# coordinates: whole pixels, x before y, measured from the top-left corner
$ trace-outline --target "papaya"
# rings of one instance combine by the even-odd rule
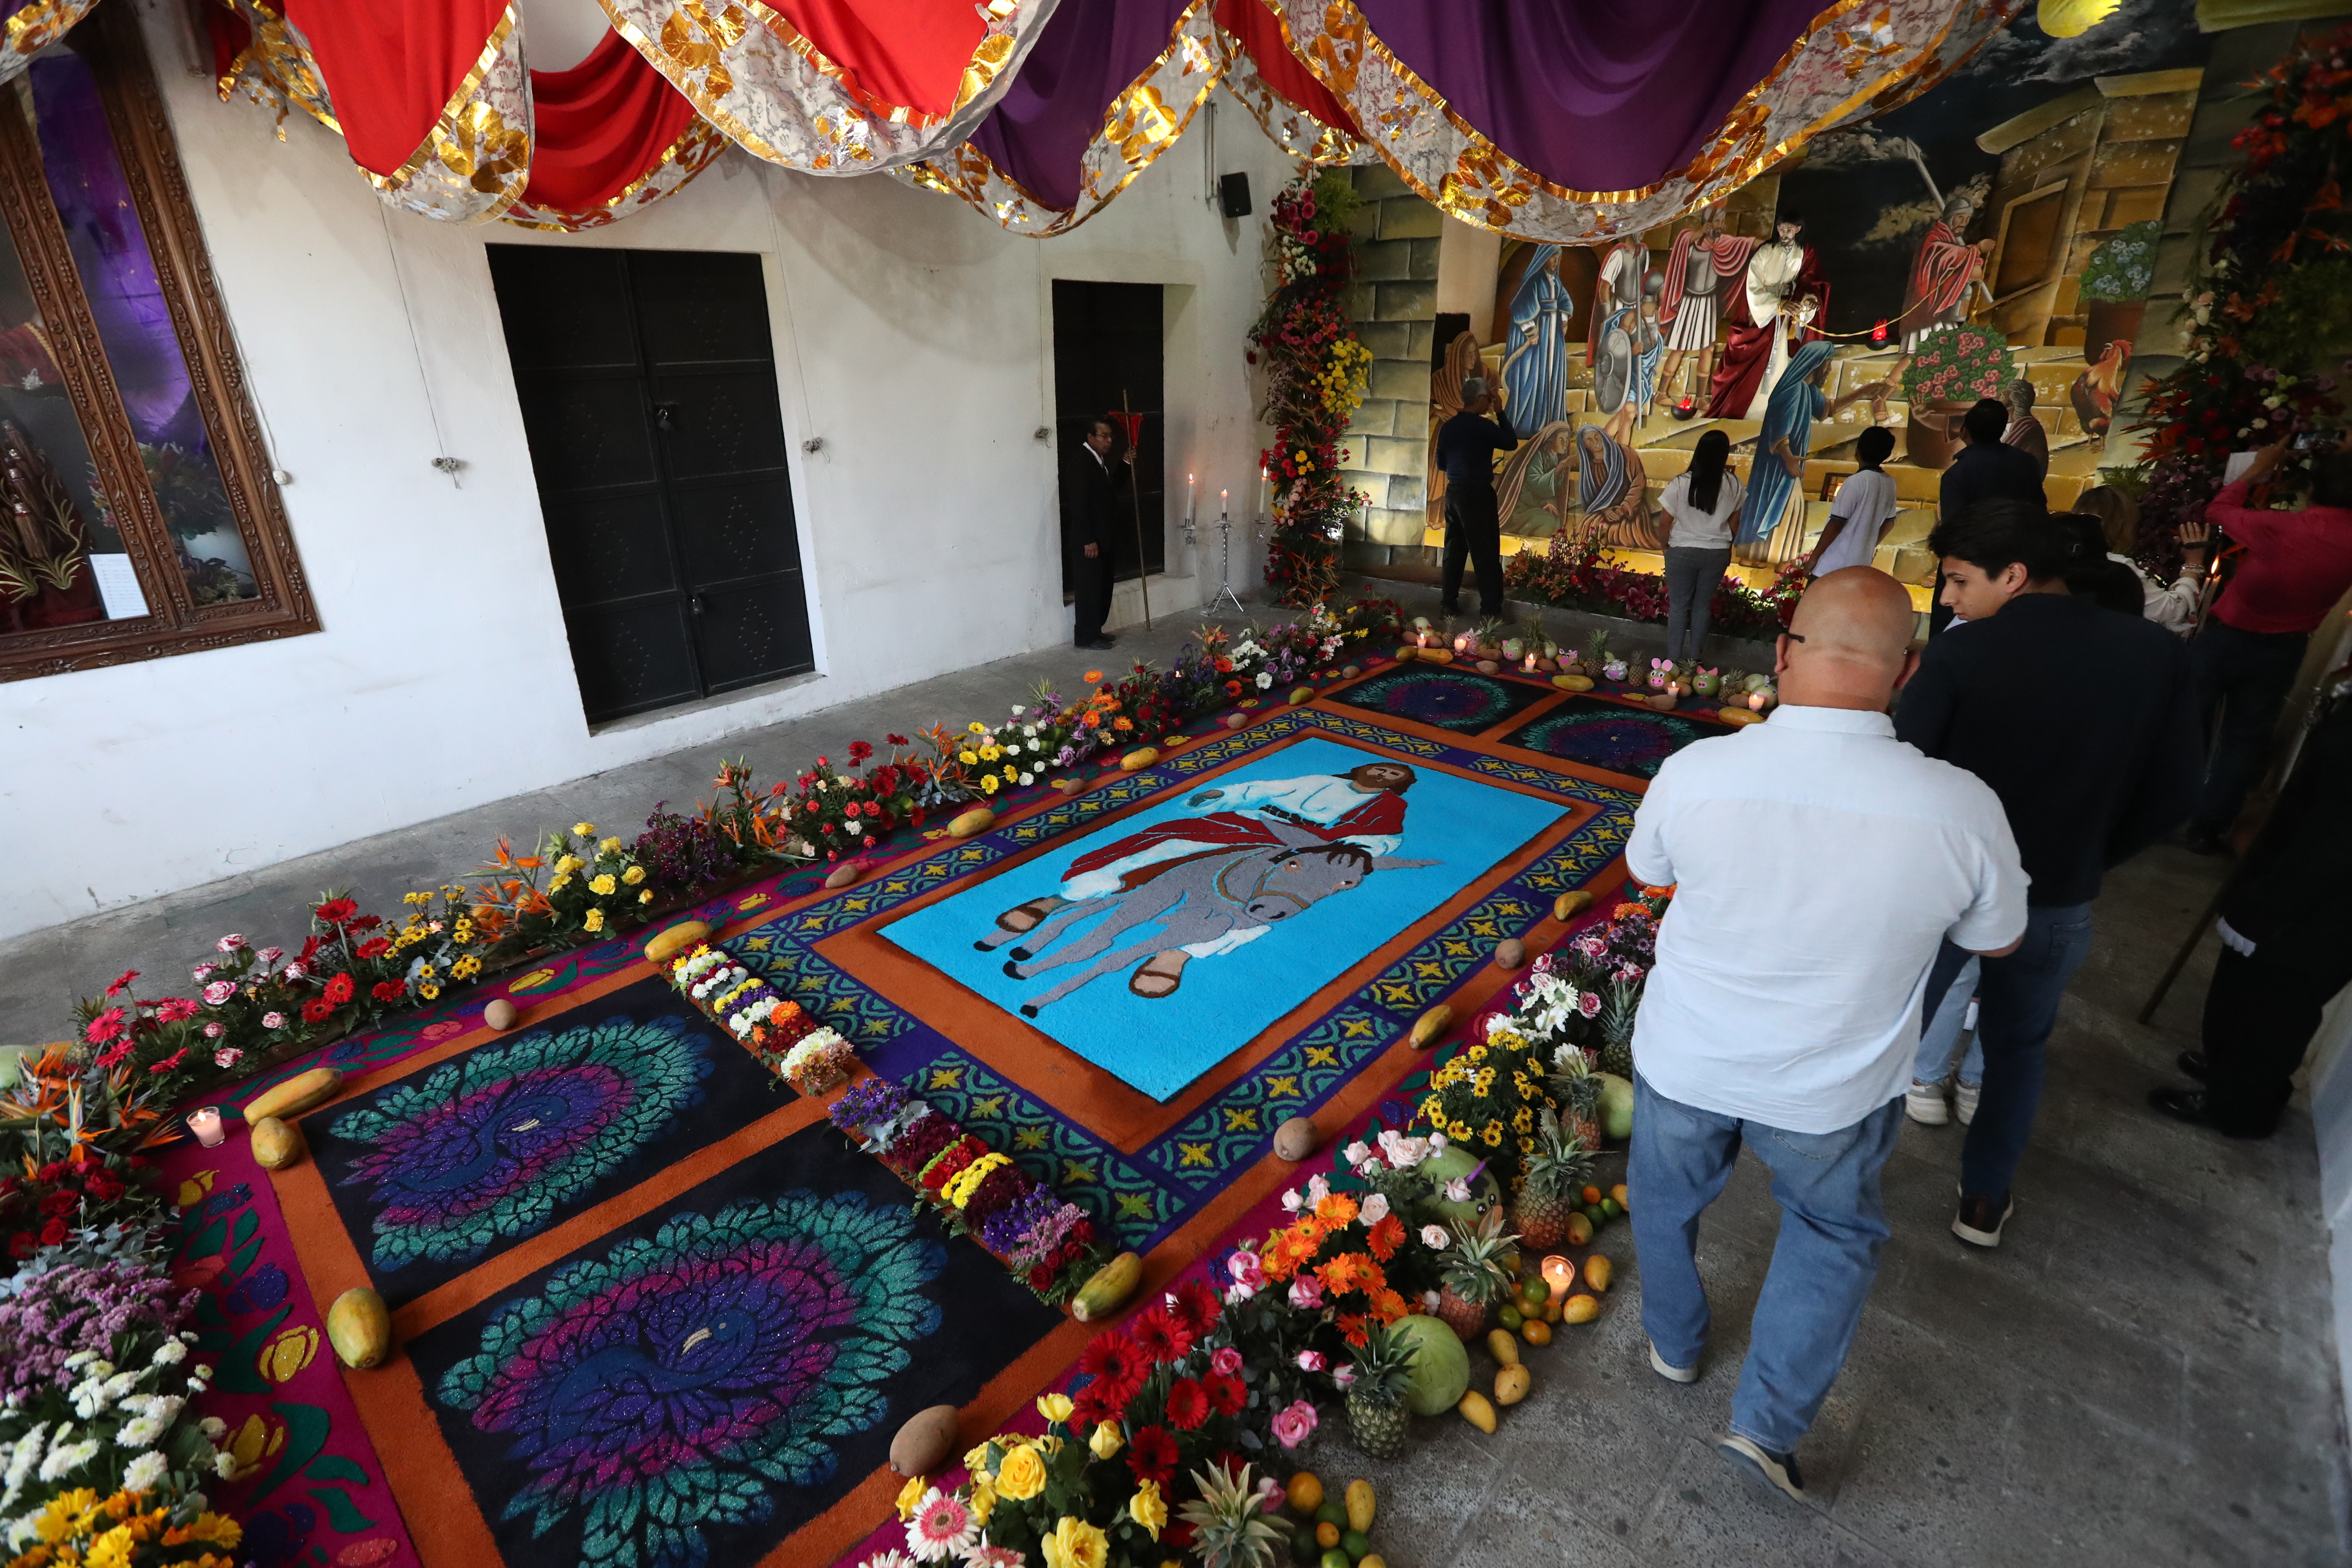
[[[277,1117],[267,1117],[250,1125],[251,1152],[256,1161],[265,1168],[274,1170],[285,1168],[298,1161],[303,1149],[300,1135],[294,1128]]]
[[[687,921],[668,927],[647,940],[644,949],[646,958],[657,964],[665,963],[709,939],[712,929],[701,921]]]
[[[1723,722],[1736,727],[1762,722],[1763,715],[1743,707],[1727,707],[1720,708],[1717,716]]]
[[[988,829],[995,820],[993,812],[984,806],[975,806],[956,816],[948,823],[947,831],[951,837],[961,838],[972,837]]]
[[[338,1091],[343,1078],[337,1068],[321,1067],[300,1072],[258,1095],[244,1108],[245,1118],[249,1124],[271,1118],[287,1119],[302,1113],[326,1101]]]
[[[1345,1489],[1344,1500],[1349,1529],[1359,1533],[1368,1533],[1371,1528],[1376,1510],[1376,1496],[1373,1486],[1369,1480],[1359,1479],[1350,1481]]]
[[[1298,706],[1313,700],[1316,693],[1311,687],[1300,687],[1293,689],[1288,696],[1288,703],[1293,706]]]
[[[1454,658],[1454,649],[1441,648],[1423,648],[1419,657],[1423,659],[1442,664],[1450,664]]]
[[[1134,772],[1150,766],[1159,761],[1160,753],[1156,748],[1146,746],[1129,752],[1122,756],[1120,765],[1122,771]]]
[[[1090,1277],[1071,1301],[1071,1315],[1080,1322],[1100,1321],[1118,1310],[1136,1291],[1141,1281],[1142,1260],[1137,1252],[1122,1252]]]
[[[1410,1037],[1415,1047],[1428,1048],[1435,1044],[1450,1026],[1454,1017],[1454,1010],[1449,1005],[1440,1004],[1424,1012],[1412,1026]]]
[[[1551,677],[1551,683],[1558,689],[1573,692],[1590,691],[1595,684],[1591,678],[1580,674],[1560,674]]]
[[[348,1368],[365,1369],[380,1365],[391,1349],[391,1319],[384,1300],[374,1289],[360,1287],[346,1290],[331,1304],[327,1318],[327,1332],[339,1360]]]

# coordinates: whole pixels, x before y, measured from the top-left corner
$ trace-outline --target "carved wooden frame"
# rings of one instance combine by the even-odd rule
[[[26,679],[297,635],[320,628],[189,192],[133,7],[100,5],[70,37],[91,68],[236,522],[254,569],[258,597],[228,605],[197,605],[177,565],[39,164],[37,148],[13,103],[0,103],[0,214],[14,237],[102,486],[110,497],[127,498],[116,519],[150,607],[147,616],[0,635],[0,680]]]

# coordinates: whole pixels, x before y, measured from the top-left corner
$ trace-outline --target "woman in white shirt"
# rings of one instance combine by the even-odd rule
[[[1664,546],[1664,574],[1669,593],[1666,650],[1670,660],[1697,659],[1708,626],[1712,598],[1730,562],[1732,541],[1744,495],[1742,480],[1728,468],[1729,437],[1720,429],[1708,429],[1698,437],[1689,467],[1667,484],[1661,497],[1659,531]]]
[[[1899,508],[1895,481],[1881,467],[1894,448],[1893,432],[1885,427],[1874,426],[1862,432],[1856,441],[1856,457],[1861,468],[1840,483],[1832,503],[1831,514],[1809,566],[1816,576],[1851,566],[1873,564],[1879,543],[1892,525]]]
[[[2143,617],[2186,639],[2191,635],[2206,566],[2205,533],[2201,524],[2179,531],[2184,561],[2180,574],[2170,585],[2160,585],[2141,568],[2131,553],[2137,548],[2138,505],[2128,494],[2112,487],[2099,486],[2084,491],[2071,510],[2097,519],[2107,540],[2108,560],[2126,565],[2138,579],[2143,592]]]

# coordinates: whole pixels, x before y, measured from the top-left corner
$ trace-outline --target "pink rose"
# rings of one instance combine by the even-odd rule
[[[214,1052],[214,1059],[216,1066],[224,1069],[233,1068],[242,1058],[243,1052],[236,1047],[223,1047]]]
[[[192,977],[196,981],[201,983],[216,972],[219,966],[210,963],[198,964],[192,972]]]
[[[262,1019],[263,1027],[273,1030],[284,1027],[287,1022],[286,1016],[279,1012],[272,1011],[265,1014]]]
[[[1314,1373],[1325,1370],[1328,1362],[1322,1353],[1310,1348],[1301,1351],[1297,1357],[1297,1365],[1304,1371]]]
[[[216,943],[216,950],[225,954],[236,952],[248,945],[246,938],[241,933],[230,933],[220,939]]]
[[[226,1034],[226,1026],[216,1020],[205,1024],[202,1032],[205,1038],[219,1039]]]
[[[1317,1428],[1318,1418],[1313,1404],[1301,1398],[1275,1415],[1272,1425],[1276,1440],[1285,1449],[1297,1447]]]
[[[1300,1275],[1293,1280],[1289,1288],[1287,1298],[1293,1307],[1302,1310],[1319,1309],[1322,1303],[1322,1289],[1319,1281],[1311,1276]]]
[[[1269,1515],[1278,1514],[1287,1500],[1286,1489],[1271,1477],[1263,1478],[1259,1485],[1261,1512]]]
[[[1264,1283],[1263,1259],[1254,1251],[1244,1248],[1235,1252],[1227,1261],[1228,1271],[1235,1282],[1254,1289]]]
[[[1601,1001],[1597,993],[1588,993],[1580,994],[1578,1003],[1578,1010],[1581,1016],[1589,1019],[1597,1016],[1601,1007]]]
[[[1213,1352],[1211,1358],[1211,1368],[1218,1373],[1227,1376],[1237,1376],[1242,1373],[1244,1364],[1243,1356],[1236,1348],[1228,1346],[1220,1348]]]
[[[236,988],[233,982],[224,980],[214,982],[205,986],[203,993],[204,1000],[210,1005],[218,1006],[226,1003],[235,996]]]

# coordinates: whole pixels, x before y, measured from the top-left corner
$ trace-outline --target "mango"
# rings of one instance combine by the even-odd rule
[[[1565,1224],[1565,1232],[1568,1244],[1574,1247],[1581,1247],[1591,1242],[1594,1228],[1590,1219],[1580,1212],[1570,1213]]]
[[[1287,700],[1290,706],[1299,706],[1312,700],[1316,694],[1313,689],[1308,687],[1300,687],[1293,689],[1288,695]]]
[[[1586,1285],[1596,1293],[1606,1293],[1613,1275],[1613,1266],[1609,1257],[1596,1254],[1587,1258],[1583,1271]]]
[[[1594,683],[1590,678],[1580,674],[1560,674],[1551,677],[1551,683],[1558,689],[1573,692],[1583,692],[1592,689]]]
[[[1491,1435],[1496,1430],[1496,1418],[1494,1406],[1486,1396],[1474,1390],[1465,1394],[1455,1407],[1462,1416],[1483,1432]]]
[[[250,1136],[251,1149],[255,1161],[268,1170],[283,1169],[298,1161],[303,1149],[300,1135],[293,1127],[276,1117],[266,1117],[252,1124]]]
[[[1539,1346],[1549,1344],[1552,1337],[1551,1326],[1541,1318],[1526,1323],[1521,1331],[1528,1343]]]
[[[1724,723],[1736,727],[1745,726],[1763,721],[1763,715],[1742,707],[1727,707],[1719,709],[1717,717]]]
[[[1553,913],[1555,920],[1565,922],[1593,905],[1596,897],[1589,890],[1579,889],[1559,895],[1554,903]]]
[[[330,1308],[326,1325],[329,1338],[341,1363],[355,1370],[372,1368],[382,1363],[391,1348],[391,1319],[384,1300],[375,1290],[362,1287],[344,1291]]]
[[[1345,1502],[1349,1527],[1353,1532],[1365,1533],[1370,1530],[1375,1515],[1377,1500],[1373,1486],[1369,1480],[1359,1479],[1350,1481],[1345,1491]],[[1362,1552],[1354,1552],[1350,1554],[1360,1556]]]
[[[1507,1406],[1516,1404],[1526,1397],[1531,1387],[1531,1373],[1525,1364],[1516,1363],[1498,1368],[1494,1384],[1494,1397],[1496,1404]]]
[[[1517,1364],[1519,1361],[1518,1341],[1506,1329],[1498,1328],[1489,1331],[1486,1338],[1486,1346],[1496,1361],[1506,1367]]]
[[[1630,1211],[1629,1193],[1627,1185],[1622,1183],[1615,1185],[1611,1189],[1610,1195],[1622,1208]]]
[[[1122,1252],[1091,1276],[1072,1300],[1071,1315],[1080,1322],[1099,1321],[1117,1311],[1139,1288],[1143,1263],[1139,1254],[1129,1251]]]
[[[343,1078],[337,1068],[321,1067],[300,1072],[258,1095],[243,1109],[248,1125],[270,1118],[286,1120],[330,1100],[338,1091]]]
[[[1580,1293],[1568,1298],[1562,1305],[1562,1321],[1573,1324],[1586,1323],[1596,1320],[1600,1313],[1601,1305],[1597,1298],[1591,1295]]]
[[[1397,649],[1394,657],[1398,662],[1411,661],[1418,657],[1421,651],[1418,647],[1412,645],[1403,645]]]

